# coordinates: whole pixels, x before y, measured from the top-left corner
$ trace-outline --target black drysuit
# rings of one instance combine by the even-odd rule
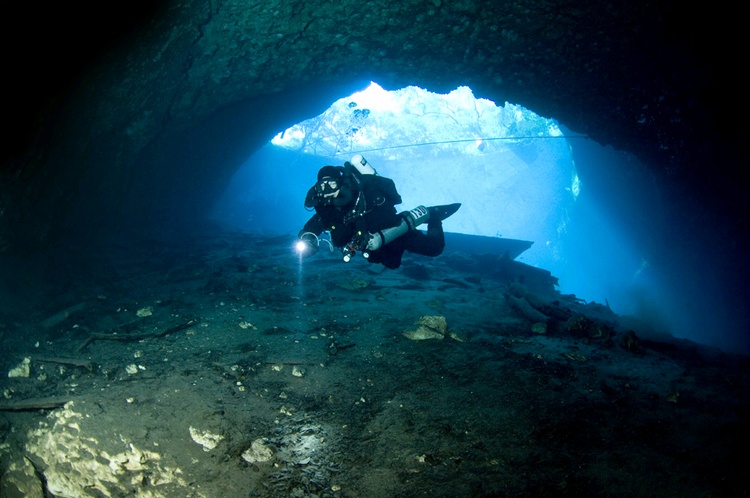
[[[314,186],[308,191],[305,202],[306,207],[315,209],[315,213],[305,225],[300,233],[309,232],[319,235],[324,232],[330,232],[332,243],[341,249],[354,240],[358,232],[366,234],[400,225],[403,219],[397,212],[395,206],[403,202],[392,179],[376,175],[362,175],[346,167],[341,178],[343,194],[337,205],[326,205],[318,199]],[[427,233],[413,229],[377,250],[371,251],[368,259],[369,263],[378,263],[394,270],[400,266],[404,250],[427,256],[436,256],[442,253],[445,245],[442,223],[439,219],[428,223]]]

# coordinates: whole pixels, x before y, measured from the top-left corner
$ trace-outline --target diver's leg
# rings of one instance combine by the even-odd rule
[[[417,230],[410,231],[403,237],[406,241],[406,250],[414,253],[433,257],[442,253],[445,246],[444,232],[440,220],[428,222],[428,228],[427,233]]]
[[[448,205],[434,206],[428,208],[430,215],[426,234],[418,230],[414,230],[408,234],[407,250],[411,252],[428,256],[437,256],[443,252],[445,245],[445,239],[442,225],[442,221],[456,212],[460,208],[461,202]]]
[[[405,237],[400,237],[378,250],[371,253],[367,262],[381,264],[387,268],[392,269],[396,269],[400,267],[403,254],[407,247]]]

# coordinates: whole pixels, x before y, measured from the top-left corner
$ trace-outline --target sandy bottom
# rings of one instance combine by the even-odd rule
[[[690,343],[656,336],[595,303],[585,304],[499,258],[451,251],[432,259],[407,256],[401,270],[385,270],[358,258],[347,264],[325,250],[304,262],[291,253],[291,237],[267,237],[210,230],[200,236],[133,241],[46,258],[45,262],[5,261],[8,283],[0,328],[3,399],[0,403],[0,495],[4,497],[158,496],[169,497],[471,497],[494,496],[698,497],[747,496],[750,485],[745,457],[748,446],[748,361]],[[447,330],[427,329],[435,338],[407,339],[423,317],[444,317]]]

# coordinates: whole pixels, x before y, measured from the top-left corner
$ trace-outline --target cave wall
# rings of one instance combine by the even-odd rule
[[[724,99],[741,80],[724,81],[725,70],[713,60],[712,46],[729,50],[731,29],[708,35],[714,14],[663,1],[644,4],[627,2],[509,1],[502,2],[421,0],[357,2],[222,1],[183,1],[135,3],[125,20],[103,19],[108,31],[77,11],[72,16],[61,10],[45,24],[39,22],[43,12],[21,11],[13,21],[56,50],[47,63],[78,68],[59,77],[57,94],[51,87],[36,95],[31,85],[24,85],[24,71],[16,71],[16,93],[25,97],[23,110],[12,108],[10,117],[27,116],[22,150],[6,148],[0,185],[0,251],[39,248],[76,225],[113,227],[119,217],[135,216],[147,221],[170,216],[188,199],[199,213],[244,158],[282,128],[316,114],[336,96],[344,95],[371,78],[389,90],[413,84],[441,93],[466,84],[480,97],[520,104],[598,142],[631,152],[654,169],[664,188],[682,192],[687,204],[704,204],[707,215],[747,208],[742,181],[722,182],[716,172],[729,171],[746,158],[742,140],[716,120]],[[38,64],[31,44],[19,46],[15,39],[13,61]],[[98,51],[86,53],[82,43],[65,52],[66,39],[89,36],[87,48],[110,36]],[[189,150],[196,134],[217,137],[214,149]],[[724,234],[734,237],[745,223],[724,220]],[[78,29],[80,37],[60,36]],[[28,108],[38,94],[38,107]]]

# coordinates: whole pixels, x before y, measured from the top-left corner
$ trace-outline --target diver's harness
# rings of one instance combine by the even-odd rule
[[[357,176],[356,174],[351,173],[350,176],[355,180],[357,188],[357,197],[355,201],[354,206],[349,212],[344,215],[343,222],[346,225],[353,223],[357,224],[362,219],[376,208],[384,204],[386,200],[384,196],[378,196],[373,207],[367,210],[367,202],[363,194],[363,189],[361,180]]]

